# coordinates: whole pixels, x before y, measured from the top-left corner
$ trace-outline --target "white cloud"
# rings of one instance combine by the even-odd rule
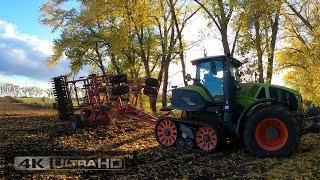
[[[30,81],[28,84],[34,84],[34,82],[39,82],[35,84],[39,86],[44,86],[50,82],[50,78],[67,73],[69,69],[69,63],[67,60],[63,60],[54,68],[48,69],[44,61],[53,54],[52,47],[52,42],[48,40],[41,39],[34,35],[23,34],[19,32],[14,24],[0,20],[0,67],[1,81],[7,81],[14,82],[21,85],[25,85],[27,83],[23,83]]]
[[[0,20],[0,25],[1,29],[5,30],[4,31],[3,36],[10,37],[14,37],[15,35],[15,27],[16,29],[15,25],[12,24],[4,21]]]
[[[22,61],[26,59],[26,55],[24,51],[20,49],[12,49],[11,52],[13,53],[8,53],[9,56],[12,56],[12,58],[16,58],[22,60],[21,63],[25,63]]]
[[[52,49],[52,42],[47,40],[42,40],[37,37],[37,36],[20,33],[17,29],[17,27],[13,24],[0,20],[0,33],[2,29],[3,32],[4,31],[0,36],[4,37],[5,38],[19,40],[23,41],[30,45],[36,51],[38,51],[47,55],[49,55],[53,54]]]

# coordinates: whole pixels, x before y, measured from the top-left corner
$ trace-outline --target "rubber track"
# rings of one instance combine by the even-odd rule
[[[72,101],[69,95],[68,94],[65,80],[63,76],[59,76],[59,77],[52,78],[53,91],[57,108],[59,114],[59,118],[62,120],[69,120],[71,114],[72,115],[73,113],[73,106]]]
[[[199,127],[200,126],[204,126],[214,128],[215,130],[219,130],[215,124],[211,122],[202,121],[198,121],[189,119],[175,118],[168,116],[162,116],[164,117],[160,117],[158,122],[162,121],[160,120],[168,119],[174,122],[174,123],[178,128],[178,123],[185,123],[183,124],[190,128],[196,128],[195,126]],[[191,139],[192,140],[194,144],[193,149],[191,149],[191,151],[202,152],[206,153],[210,153],[216,150],[217,148],[214,149],[210,151],[206,151],[199,149],[195,141],[195,139]],[[182,138],[181,135],[181,133],[178,133],[178,135],[177,139]],[[218,147],[219,145],[219,141],[222,141],[221,137],[222,136],[217,136],[221,138],[219,139],[218,140]],[[170,147],[176,147],[176,140],[173,145]],[[155,130],[155,134],[157,132],[156,128]],[[178,129],[178,132],[180,132],[180,129]],[[194,134],[195,137],[195,132],[193,132]],[[219,133],[217,134],[219,135]],[[191,138],[187,138],[189,139]],[[167,147],[166,145],[165,147]]]

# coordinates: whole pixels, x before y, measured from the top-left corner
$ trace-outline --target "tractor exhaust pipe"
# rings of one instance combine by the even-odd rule
[[[226,57],[225,64],[224,79],[223,83],[224,101],[224,121],[232,121],[233,117],[233,110],[235,103],[235,81],[231,74],[230,67],[231,69],[231,56],[229,52]]]

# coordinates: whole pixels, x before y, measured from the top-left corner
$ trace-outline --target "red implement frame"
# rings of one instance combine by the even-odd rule
[[[124,83],[119,83],[116,85],[110,83],[109,79],[112,75],[110,74],[97,76],[95,75],[91,75],[87,77],[83,77],[77,80],[72,80],[68,81],[65,76],[65,79],[68,96],[74,98],[76,102],[73,106],[74,112],[80,111],[83,121],[102,124],[106,124],[112,118],[117,118],[124,117],[131,118],[149,123],[155,124],[157,122],[158,118],[147,113],[137,108],[137,104],[139,95],[141,94],[141,90],[146,86],[142,84],[141,78],[135,78],[129,79]],[[129,87],[129,92],[122,95],[112,95],[112,89],[118,86],[123,85]],[[83,98],[78,96],[83,95]]]

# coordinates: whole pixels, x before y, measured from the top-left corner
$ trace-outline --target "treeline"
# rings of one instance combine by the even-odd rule
[[[17,97],[34,97],[43,98],[41,97],[53,98],[53,92],[51,88],[45,89],[44,89],[34,86],[25,87],[17,85],[10,83],[1,83],[0,81],[0,97],[6,96]]]
[[[67,0],[49,0],[40,7],[42,24],[51,27],[53,32],[57,30],[61,31],[61,36],[53,41],[53,54],[48,60],[48,65],[53,66],[66,56],[70,63],[70,74],[77,73],[85,65],[89,65],[92,71],[100,73],[125,73],[132,77],[155,77],[161,82],[162,88],[161,98],[163,107],[167,105],[167,99],[169,68],[172,63],[181,64],[181,76],[186,84],[185,77],[185,52],[190,48],[195,46],[194,42],[186,41],[184,35],[188,26],[195,15],[201,16],[207,20],[209,29],[214,31],[215,37],[204,36],[207,38],[220,38],[224,54],[230,54],[244,61],[244,80],[249,81],[253,79],[256,71],[261,82],[270,83],[275,70],[285,70],[289,72],[285,79],[286,83],[302,92],[303,96],[309,99],[316,97],[320,100],[319,94],[319,64],[320,54],[319,49],[320,35],[319,30],[320,23],[319,0],[297,0],[293,1],[281,0],[248,0],[244,1],[226,0],[89,0],[79,0],[75,1]],[[153,111],[157,110],[155,100],[150,99],[150,105]],[[75,7],[70,7],[71,3]]]

